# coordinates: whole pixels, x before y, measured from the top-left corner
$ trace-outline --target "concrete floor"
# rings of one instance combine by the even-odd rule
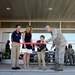
[[[54,65],[50,65],[52,64],[46,66],[46,70],[45,71],[41,70],[38,70],[38,65],[30,65],[30,69],[24,69],[23,65],[20,65],[21,70],[13,70],[11,69],[11,65],[7,64],[0,64],[0,75],[75,75],[75,66],[64,66],[64,71],[54,71],[49,69]]]

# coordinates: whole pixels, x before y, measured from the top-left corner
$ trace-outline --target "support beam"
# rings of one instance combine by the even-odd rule
[[[29,22],[29,26],[31,26],[31,22]]]
[[[0,27],[0,42],[2,42],[2,31]],[[0,53],[2,50],[2,45],[0,43]]]
[[[75,20],[0,20],[0,22],[56,22],[54,23],[62,22],[67,23],[65,22],[70,23],[72,22],[75,23]]]
[[[16,29],[14,28],[0,28],[0,39],[1,37],[1,31],[2,33],[5,32],[9,32],[7,33],[12,32],[14,32],[12,31]],[[65,30],[67,31],[72,30],[70,31],[75,31],[75,28],[63,28],[61,30]],[[44,30],[44,28],[32,28],[33,31],[37,30],[35,31]],[[23,28],[22,27],[21,32],[24,32],[25,28]],[[60,29],[58,27],[59,31]]]
[[[61,31],[61,21],[60,23],[60,33]]]
[[[0,29],[1,27],[1,21],[0,23]]]

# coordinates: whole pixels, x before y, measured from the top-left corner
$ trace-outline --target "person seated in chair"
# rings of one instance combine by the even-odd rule
[[[8,56],[9,59],[11,54],[10,45],[10,41],[8,39],[7,42],[5,46],[5,52],[6,56]]]
[[[74,65],[74,49],[72,49],[72,44],[68,44],[68,56],[70,63],[71,66],[73,62]]]

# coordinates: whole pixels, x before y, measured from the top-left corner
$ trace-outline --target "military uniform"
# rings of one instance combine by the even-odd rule
[[[73,62],[74,58],[74,50],[72,48],[68,48],[68,56],[70,63],[71,66],[72,64],[74,61]]]
[[[52,37],[46,41],[50,42],[48,41],[53,41],[54,44],[52,45],[55,45],[56,50],[55,55],[55,61],[58,65],[59,64],[58,66],[59,68],[59,65],[62,65],[64,64],[64,60],[65,48],[67,42],[65,38],[61,32],[59,32],[61,31],[55,28],[52,28],[52,32],[51,33]]]
[[[67,66],[68,60],[68,49],[65,49],[65,58],[64,56],[65,60],[65,62]]]

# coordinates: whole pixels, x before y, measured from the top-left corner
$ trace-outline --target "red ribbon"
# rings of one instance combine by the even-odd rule
[[[22,42],[18,43],[20,42],[16,42],[14,43],[23,44],[41,44],[37,42]],[[6,44],[6,42],[0,42],[0,44]],[[69,43],[74,45],[75,45],[75,43]],[[52,44],[50,43],[49,43],[47,44]]]
[[[39,44],[41,43],[33,42],[19,42],[21,43],[16,42],[14,43],[23,44]]]
[[[0,42],[0,44],[6,44],[6,42]]]
[[[15,43],[22,44],[39,44],[41,43],[33,42],[19,42],[21,43],[17,42],[13,42]],[[6,42],[0,42],[0,44],[6,44]]]

